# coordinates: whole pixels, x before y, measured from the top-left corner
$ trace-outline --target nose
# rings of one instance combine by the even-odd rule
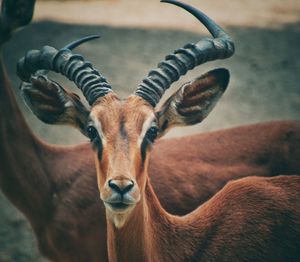
[[[123,195],[128,192],[132,189],[134,185],[134,181],[126,179],[127,180],[116,180],[110,179],[108,182],[109,187],[118,193],[122,195]]]

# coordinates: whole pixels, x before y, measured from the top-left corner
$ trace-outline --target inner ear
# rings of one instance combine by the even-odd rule
[[[212,110],[228,86],[229,80],[229,71],[223,68],[219,68],[208,72],[205,74],[191,81],[186,83],[165,102],[157,113],[158,124],[160,132],[160,136],[172,127],[177,126],[184,126],[193,125],[201,122]]]
[[[79,96],[74,93],[70,92],[57,83],[44,76],[41,75],[37,77],[31,77],[31,83],[24,82],[21,86],[21,93],[23,98],[27,105],[38,119],[45,123],[55,125],[70,125],[78,129],[86,136],[85,130],[90,110],[82,103]]]

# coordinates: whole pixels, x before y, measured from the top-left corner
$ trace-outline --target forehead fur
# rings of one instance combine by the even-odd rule
[[[146,120],[154,116],[154,111],[153,107],[140,97],[133,95],[124,100],[120,100],[114,93],[111,93],[100,99],[93,106],[91,112],[91,118],[96,120],[100,122],[101,126],[103,132],[107,138],[114,136],[118,133],[122,133],[122,129],[129,136],[136,134],[140,134],[142,130],[143,125]]]

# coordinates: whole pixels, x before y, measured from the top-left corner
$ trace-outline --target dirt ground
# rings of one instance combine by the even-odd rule
[[[76,50],[92,62],[109,81],[115,90],[122,96],[129,94],[147,73],[152,68],[169,53],[189,42],[196,42],[207,33],[199,23],[184,12],[172,6],[162,5],[156,0],[120,0],[116,1],[77,1],[57,2],[49,1],[37,2],[36,15],[32,24],[16,34],[4,50],[5,59],[9,74],[14,84],[19,103],[32,129],[45,140],[51,143],[66,144],[75,144],[86,140],[78,132],[66,127],[53,127],[40,123],[24,106],[18,94],[19,81],[15,74],[15,66],[18,59],[28,50],[42,47],[47,44],[58,48],[75,39],[88,34],[101,34],[101,39],[85,44]],[[212,62],[204,65],[190,73],[172,87],[172,92],[186,81],[216,67],[227,67],[231,73],[230,87],[213,112],[202,124],[187,128],[176,129],[170,133],[168,137],[209,131],[244,124],[277,119],[300,119],[300,2],[296,0],[281,1],[277,0],[260,1],[256,0],[241,1],[237,0],[227,1],[216,0],[204,1],[193,0],[188,2],[200,8],[222,25],[233,38],[236,44],[236,54],[229,60]],[[0,261],[45,261],[39,254],[30,227],[24,218],[9,202],[4,196],[0,194]],[[58,78],[64,86],[73,86],[63,78]]]

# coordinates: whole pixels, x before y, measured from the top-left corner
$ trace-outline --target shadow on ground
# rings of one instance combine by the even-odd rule
[[[185,135],[230,127],[243,124],[276,119],[300,119],[300,51],[299,47],[300,37],[300,23],[287,26],[279,30],[274,30],[250,28],[230,28],[228,31],[236,43],[236,53],[234,57],[228,60],[213,62],[206,64],[190,73],[172,87],[172,92],[183,83],[215,67],[227,67],[231,73],[230,87],[216,108],[204,123],[190,128],[175,129],[168,136]],[[94,34],[100,34],[102,38],[79,47],[76,51],[84,55],[86,59],[91,61],[109,81],[113,88],[122,96],[128,95],[147,74],[149,70],[157,65],[167,54],[189,42],[196,42],[203,36],[187,32],[177,31],[130,29],[95,26],[70,25],[51,22],[40,22],[31,25],[16,34],[10,43],[5,47],[4,54],[10,76],[12,80],[19,100],[18,88],[19,82],[15,74],[15,66],[18,59],[29,49],[38,49],[45,45],[51,45],[58,48],[73,40],[85,35]],[[28,224],[20,213],[6,200],[4,196],[0,194],[0,261],[44,261],[37,252],[36,244]],[[19,99],[21,107],[32,129],[41,137],[51,143],[68,144],[75,144],[86,140],[78,132],[66,127],[62,128],[52,127],[43,124],[36,120]],[[64,86],[72,87],[71,83],[59,78]]]

